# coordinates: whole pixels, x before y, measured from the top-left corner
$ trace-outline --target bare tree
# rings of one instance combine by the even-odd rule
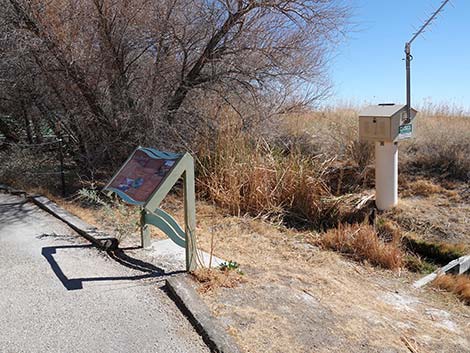
[[[138,0],[54,0],[46,2],[35,0],[0,0],[3,11],[0,15],[2,59],[0,66],[0,95],[3,110],[24,121],[24,132],[39,139],[41,123],[59,127],[73,137],[78,160],[89,166],[99,161],[118,161],[137,143],[157,144],[169,124],[182,130],[183,139],[210,121],[203,118],[209,106],[208,100],[217,105],[227,105],[243,118],[248,127],[268,116],[289,112],[321,99],[328,91],[327,62],[330,54],[347,29],[348,10],[340,0],[165,0],[158,1]],[[4,122],[2,131],[7,131]]]

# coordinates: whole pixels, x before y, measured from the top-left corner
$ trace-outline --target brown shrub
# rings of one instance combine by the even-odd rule
[[[319,240],[319,245],[326,249],[334,250],[343,253],[352,255],[356,259],[362,261],[368,261],[374,265],[389,269],[399,269],[403,264],[404,257],[398,240],[387,243],[380,239],[372,226],[366,225],[357,224],[353,225],[340,225],[337,229],[332,229],[325,233]]]
[[[470,277],[463,275],[443,275],[437,277],[433,282],[433,286],[437,288],[442,289],[454,293],[464,302],[468,305],[470,305]]]

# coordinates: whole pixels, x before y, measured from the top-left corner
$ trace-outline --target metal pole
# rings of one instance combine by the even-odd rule
[[[411,120],[411,61],[413,57],[412,58],[411,51],[411,44],[412,43],[408,42],[405,44],[406,64],[406,104],[407,118],[405,122],[405,123],[409,123]]]
[[[59,153],[60,165],[61,185],[62,193],[62,197],[66,197],[66,187],[65,183],[64,164],[64,159],[62,138],[59,138],[58,143],[59,141]]]
[[[183,175],[184,187],[184,204],[185,222],[186,244],[186,271],[191,272],[197,268],[196,257],[196,221],[195,198],[194,162],[191,156],[190,157],[188,165]]]
[[[407,93],[406,91],[407,107],[407,117],[405,123],[409,123],[411,120],[411,61],[413,60],[413,56],[411,54],[411,45],[417,37],[425,31],[425,30],[443,9],[449,2],[451,0],[444,0],[439,7],[427,20],[418,30],[412,37],[405,45],[406,61],[406,87]]]
[[[146,222],[146,216],[147,212],[145,208],[141,208],[140,226],[141,228],[141,245],[143,249],[148,249],[150,248],[152,244],[151,243],[150,230]]]

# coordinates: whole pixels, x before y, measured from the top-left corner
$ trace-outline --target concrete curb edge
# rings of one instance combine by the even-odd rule
[[[169,295],[175,302],[180,309],[188,318],[191,323],[200,334],[205,342],[213,352],[220,353],[241,353],[240,348],[218,322],[218,320],[210,313],[209,309],[199,296],[187,277],[189,275],[181,275],[172,277],[166,279],[166,288],[168,289]]]

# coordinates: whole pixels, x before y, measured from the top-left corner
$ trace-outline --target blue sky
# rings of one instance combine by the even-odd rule
[[[331,77],[334,88],[333,95],[328,102],[333,104],[337,102],[358,104],[388,102],[405,103],[405,81],[404,44],[431,13],[441,5],[441,0],[352,0],[354,29],[345,43],[341,44],[331,64]],[[443,103],[460,107],[470,111],[470,0],[452,0],[444,9],[443,13],[435,20],[428,31],[416,39],[412,47],[412,105],[420,106],[429,101],[435,104]]]

